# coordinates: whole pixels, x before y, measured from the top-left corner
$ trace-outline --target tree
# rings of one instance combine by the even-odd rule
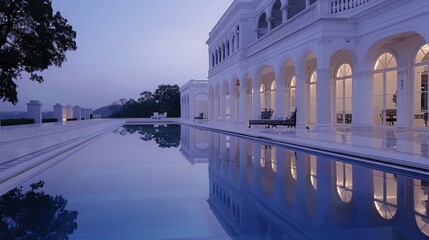
[[[14,81],[21,77],[21,72],[26,72],[30,74],[30,80],[42,83],[45,79],[38,73],[47,69],[51,66],[61,67],[66,60],[65,52],[78,49],[75,41],[76,33],[66,19],[61,16],[60,12],[53,13],[51,0],[0,0],[0,99],[15,104],[18,102],[16,88],[18,87]]]
[[[44,181],[31,184],[31,190],[24,193],[22,188],[15,188],[0,197],[0,239],[69,239],[69,237],[77,228],[77,221],[78,212],[67,210],[67,200],[62,196],[51,196],[40,190],[44,185]]]
[[[154,99],[160,104],[159,109],[160,112],[168,112],[168,116],[175,117],[180,117],[180,87],[177,85],[159,85],[154,94]]]

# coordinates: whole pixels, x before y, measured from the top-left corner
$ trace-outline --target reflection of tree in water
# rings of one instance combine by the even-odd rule
[[[117,132],[122,135],[138,133],[142,136],[140,138],[144,141],[149,141],[153,140],[157,143],[159,147],[164,148],[179,147],[180,143],[180,138],[181,130],[180,125],[170,125],[154,127],[153,125],[127,126],[129,125],[124,126]]]
[[[22,192],[22,187],[13,189],[4,195],[0,197],[0,239],[21,239],[25,240],[36,239],[69,239],[69,237],[77,228],[77,220],[78,211],[70,211],[66,210],[67,201],[62,195],[53,197],[41,191],[36,191],[44,186],[44,182],[42,181],[36,183],[31,184],[31,190],[25,193]]]

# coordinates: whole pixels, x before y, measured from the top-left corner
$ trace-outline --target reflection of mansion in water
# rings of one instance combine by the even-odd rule
[[[200,130],[195,128],[184,125],[181,125],[181,138],[180,151],[185,158],[192,164],[201,163],[208,163],[208,148],[209,150],[208,141],[208,137],[210,133],[207,131]]]
[[[273,147],[259,143],[215,133],[209,133],[209,172],[210,184],[209,203],[212,210],[231,236],[243,237],[258,235],[266,239],[286,239],[278,236],[285,236],[292,239],[364,239],[365,237],[381,239],[421,239],[429,236],[428,197],[428,180],[414,179],[384,170],[376,170],[356,165],[352,165],[324,156],[316,156],[280,147]]]
[[[428,102],[428,94],[429,36],[429,29],[427,25],[429,16],[429,1],[424,0],[235,0],[210,33],[208,41],[210,60],[207,115],[210,122],[244,123],[251,119],[257,119],[263,109],[273,109],[275,117],[288,115],[297,107],[297,126],[313,125],[320,127],[330,127],[339,125],[404,127],[414,129],[425,128],[427,124]],[[187,109],[194,109],[191,99],[182,94],[182,108]],[[196,114],[192,115],[186,110],[185,119],[192,119]]]

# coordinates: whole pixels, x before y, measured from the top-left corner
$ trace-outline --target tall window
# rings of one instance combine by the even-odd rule
[[[373,170],[373,175],[374,197],[374,203],[377,210],[380,215],[381,216],[386,219],[391,219],[395,216],[397,209],[397,176],[391,173],[384,172]]]
[[[275,110],[275,102],[276,86],[276,82],[274,79],[271,84],[270,91],[270,103],[268,107],[274,110]]]
[[[316,124],[316,110],[317,112],[316,106],[316,102],[317,98],[316,93],[317,73],[316,71],[313,71],[310,76],[309,83],[309,122],[314,124],[315,122]]]
[[[277,27],[282,24],[282,16],[281,5],[281,1],[279,0],[277,0],[273,6],[272,13],[271,15],[273,19],[272,22],[272,27],[273,29]]]
[[[335,110],[336,108],[335,116],[337,124],[351,124],[352,100],[352,67],[348,64],[342,64],[337,70],[335,82]]]
[[[261,110],[265,108],[266,108],[265,90],[265,85],[263,84],[261,84],[260,89],[260,106]]]
[[[257,37],[258,39],[263,36],[267,33],[268,33],[268,24],[266,20],[266,18],[267,18],[265,13],[264,13],[259,17],[257,33]]]
[[[424,119],[427,118],[428,110],[428,76],[429,54],[429,45],[425,43],[418,51],[416,55],[414,72],[413,95],[413,109],[414,113],[413,126],[416,127],[426,127]]]
[[[386,126],[387,125],[394,125],[396,118],[396,107],[397,85],[397,62],[395,58],[392,54],[388,52],[383,52],[378,58],[374,67],[373,95],[373,118],[374,124]]]
[[[296,77],[295,75],[291,77],[290,84],[289,96],[290,102],[290,110],[291,112],[295,110],[296,104]]]

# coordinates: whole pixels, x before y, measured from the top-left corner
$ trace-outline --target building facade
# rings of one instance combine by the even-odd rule
[[[211,31],[207,42],[209,50],[208,115],[209,122],[227,122],[233,124],[244,124],[250,119],[257,119],[263,109],[273,109],[275,117],[286,116],[297,108],[297,127],[311,126],[319,128],[343,126],[427,129],[428,101],[429,29],[427,25],[429,18],[429,1],[423,0],[235,0]],[[182,97],[182,107],[192,109],[192,99]],[[185,111],[185,117],[190,113]]]
[[[185,85],[181,87],[180,91],[181,97],[181,119],[185,121],[193,121],[198,115],[202,113],[207,119],[208,111],[208,80],[192,80],[194,79],[188,81]]]

